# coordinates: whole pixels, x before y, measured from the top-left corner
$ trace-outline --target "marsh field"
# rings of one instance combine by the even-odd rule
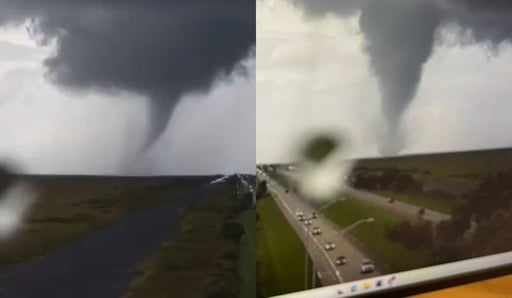
[[[36,198],[14,235],[2,241],[0,248],[0,275],[2,279],[2,296],[11,297],[49,297],[219,297],[238,297],[243,288],[249,286],[244,276],[252,273],[240,264],[247,261],[247,238],[244,227],[251,225],[251,205],[247,202],[251,196],[235,178],[216,184],[209,184],[216,176],[129,177],[67,176],[16,176],[16,182],[29,186]]]

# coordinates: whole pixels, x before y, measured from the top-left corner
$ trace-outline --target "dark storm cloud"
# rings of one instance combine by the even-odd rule
[[[146,95],[152,100],[151,115],[152,126],[147,145],[155,141],[165,128],[176,104],[183,95],[190,92],[207,92],[216,80],[225,76],[234,70],[242,59],[248,56],[255,42],[255,3],[250,0],[230,0],[218,1],[196,0],[192,1],[174,0],[154,0],[150,1],[120,0],[103,1],[93,0],[66,1],[61,0],[0,0],[0,24],[20,22],[28,19],[32,20],[29,29],[42,43],[57,39],[56,54],[45,61],[48,71],[48,77],[59,85],[75,89],[89,88],[110,91],[124,90]]]
[[[296,3],[311,15],[316,16],[322,16],[329,13],[332,14],[337,14],[343,16],[349,16],[358,12],[361,8],[365,0],[308,0],[300,0]]]
[[[500,44],[512,40],[512,1],[460,0],[445,1],[441,0],[362,0],[358,1],[308,0],[299,0],[305,10],[313,17],[323,16],[329,13],[338,13],[341,17],[351,16],[360,11],[359,25],[366,42],[365,51],[369,55],[371,69],[378,79],[382,100],[382,110],[387,123],[380,140],[380,149],[382,154],[396,154],[404,143],[399,131],[399,126],[403,113],[415,96],[421,78],[423,65],[428,61],[436,40],[436,33],[442,28],[450,26],[457,29],[457,42],[461,44],[480,43],[487,45],[491,49],[496,49]]]
[[[470,33],[471,42],[481,42],[486,43],[491,46],[496,46],[512,40],[512,1],[502,0],[485,1],[481,0],[455,0],[446,4],[440,3],[444,9],[442,10],[445,22],[458,25],[460,29],[465,30]]]

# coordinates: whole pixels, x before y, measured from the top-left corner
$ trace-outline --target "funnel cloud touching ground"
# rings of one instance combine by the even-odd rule
[[[145,147],[151,145],[163,132],[178,101],[187,93],[206,93],[217,80],[227,76],[239,66],[239,62],[250,55],[255,41],[254,1],[176,1],[112,1],[84,0],[80,1],[40,0],[14,1],[0,0],[0,25],[19,24],[30,20],[28,27],[33,37],[43,44],[55,43],[55,54],[45,60],[48,78],[60,85],[73,90],[97,90],[111,92],[126,91],[144,95],[151,99],[150,117],[151,125]]]
[[[365,1],[300,0],[299,5],[312,17],[318,18],[332,13],[341,17],[353,16],[360,13],[359,20],[360,29],[365,41],[365,50],[369,58],[370,67],[378,80],[381,97],[382,112],[386,122],[380,133],[379,150],[383,155],[394,155],[402,149],[404,143],[399,126],[404,112],[415,97],[422,75],[423,67],[430,57],[436,42],[449,42],[438,38],[441,29],[451,30],[455,37],[451,42],[457,45],[481,44],[489,53],[499,53],[500,46],[512,39],[512,3],[508,1],[458,0],[449,1],[425,0],[412,1],[400,0]]]

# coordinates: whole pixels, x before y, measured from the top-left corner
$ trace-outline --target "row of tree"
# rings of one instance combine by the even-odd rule
[[[404,246],[409,249],[419,250],[428,249],[432,248],[434,241],[434,235],[431,222],[424,220],[420,220],[412,224],[410,221],[403,221],[387,229],[387,236],[392,242],[400,243]]]
[[[434,264],[438,264],[456,261],[469,258],[510,251],[512,250],[512,230],[508,227],[512,220],[512,193],[509,188],[512,183],[512,171],[506,171],[495,174],[491,174],[472,192],[463,196],[463,203],[452,210],[451,218],[440,222],[435,226],[420,218],[415,224],[408,221],[401,222],[387,229],[387,237],[392,241],[401,244],[409,249],[422,250],[430,250]]]
[[[218,260],[216,270],[212,275],[210,280],[207,285],[208,291],[207,298],[238,298],[240,295],[240,278],[237,265],[240,257],[239,250],[240,250],[241,240],[245,233],[244,225],[239,221],[240,214],[246,210],[254,208],[253,192],[246,190],[243,191],[244,187],[239,179],[233,177],[233,181],[227,183],[235,190],[231,200],[232,206],[229,212],[224,218],[220,227],[220,236],[229,241],[234,245],[227,246],[222,254],[222,259]]]
[[[401,173],[397,168],[388,168],[379,173],[373,173],[365,171],[360,171],[355,174],[352,185],[356,188],[371,190],[389,190],[401,192],[408,190],[414,190],[421,189],[421,183],[415,180],[411,174],[407,173]]]
[[[258,200],[263,198],[267,196],[268,192],[267,183],[265,180],[262,180],[258,182],[256,190],[256,199]]]

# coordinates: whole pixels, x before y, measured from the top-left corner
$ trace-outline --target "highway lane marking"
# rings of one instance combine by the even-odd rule
[[[307,236],[313,240],[316,245],[317,245],[324,255],[335,274],[339,282],[343,282],[343,280],[339,274],[339,272],[336,267],[334,263],[332,261],[330,257],[316,238],[312,237],[309,233],[306,233]],[[273,185],[270,185],[270,190],[275,193],[277,197],[285,207],[290,214],[293,219],[295,215],[287,203],[282,199],[280,193],[279,195],[279,191],[275,190]],[[307,230],[304,226],[303,229],[307,231]]]
[[[270,186],[270,190],[277,196],[279,200],[286,209],[291,216],[295,219],[295,215],[289,206],[289,205],[280,197],[285,195],[278,193],[281,192],[275,189],[274,190],[274,186],[279,187],[278,183],[274,181],[269,176],[265,175],[268,180],[271,180]],[[307,228],[301,225],[307,236],[313,240],[316,245],[317,245],[324,255],[335,272],[337,272],[338,271],[332,262],[329,256],[324,250],[318,240],[313,237],[311,237]]]
[[[325,226],[333,231],[332,236],[339,234],[339,230],[343,230],[331,220],[320,213],[318,217]],[[287,196],[283,192],[270,187],[270,190],[278,196],[279,200],[285,207],[292,217],[295,218],[291,209],[284,201],[287,201],[281,198]],[[370,258],[356,248],[349,245],[350,250],[353,250],[354,255],[359,259]],[[266,178],[269,185],[274,185],[278,188],[282,189],[283,187],[276,182],[270,177],[264,174],[259,174]],[[305,203],[298,201],[300,202],[296,202],[295,207],[301,208],[305,210],[315,210]],[[332,268],[334,266],[331,262],[331,255],[325,251],[321,248],[320,248],[323,254],[328,256],[327,258]],[[308,234],[308,236],[312,238],[317,246],[321,246],[317,239]],[[383,271],[376,268],[374,274],[379,275]],[[335,269],[336,274],[340,274],[340,270]],[[308,231],[304,226],[303,230]],[[341,276],[338,278],[342,280]],[[333,259],[336,256],[332,256]],[[344,240],[347,242],[349,240]],[[347,245],[347,243],[342,244]]]
[[[266,178],[270,185],[275,186],[280,189],[280,191],[276,190],[271,187],[271,190],[279,197],[279,201],[283,203],[287,210],[292,216],[294,218],[292,209],[283,201],[287,201],[281,198],[287,196],[283,192],[284,187],[275,181],[269,176],[265,174],[260,172],[260,175]],[[332,238],[337,235],[341,234],[339,232],[343,230],[335,223],[330,219],[325,216],[321,213],[318,214],[318,219],[320,219],[326,227],[332,230],[332,234],[328,233],[329,234],[328,238]],[[361,259],[367,258],[372,259],[356,247],[352,245],[348,245],[348,250],[353,250],[353,254],[358,258]],[[294,200],[296,204],[293,206],[307,210],[311,210],[315,211],[315,209],[310,206],[306,203]],[[331,256],[332,252],[327,253],[326,251],[320,248],[323,254],[326,255],[331,267],[333,266],[331,259],[331,257],[333,258],[336,256]],[[349,191],[359,192],[361,196],[362,195],[367,194],[366,192],[361,191],[348,187]],[[374,274],[378,275],[382,274],[382,270],[375,268]],[[312,237],[316,245],[321,247],[321,245],[316,238]],[[369,200],[371,204],[376,204],[371,197]],[[345,240],[346,243],[342,243],[346,246],[349,241],[350,240]],[[335,269],[335,272],[340,273],[339,269]],[[283,174],[288,175],[288,173],[280,171]],[[376,197],[378,196],[372,193],[368,193]],[[306,231],[308,230],[305,227],[302,228]],[[289,197],[293,197],[290,194]],[[345,238],[342,234],[341,236]]]
[[[381,204],[386,201],[390,198],[388,197],[370,192],[356,189],[347,185],[346,191],[350,193],[356,197],[356,199],[360,199],[375,205],[379,205],[384,208],[391,207],[390,209],[394,212],[405,213],[409,216],[417,216],[417,208],[422,208],[426,211],[423,217],[429,220],[434,222],[438,222],[449,219],[451,215],[424,207],[420,205],[415,205],[400,201],[395,202],[394,206],[387,206],[387,204]],[[297,179],[297,174],[288,171],[284,171],[280,170],[279,172],[290,177],[295,180]]]

